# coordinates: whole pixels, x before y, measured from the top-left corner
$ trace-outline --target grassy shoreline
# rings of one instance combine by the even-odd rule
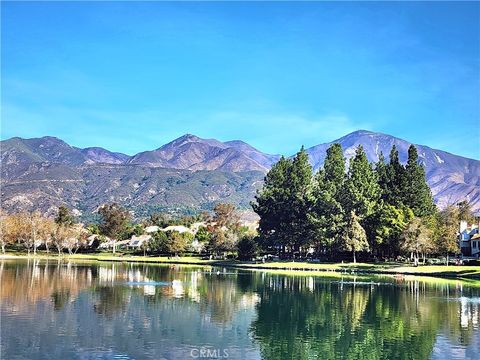
[[[480,266],[460,266],[428,265],[415,267],[397,263],[318,263],[296,262],[277,262],[257,263],[243,262],[235,260],[208,260],[197,257],[160,257],[144,256],[116,255],[104,253],[96,254],[62,254],[60,257],[53,253],[50,254],[42,253],[35,256],[21,253],[9,253],[5,254],[0,254],[0,260],[31,259],[51,259],[74,260],[105,261],[147,263],[166,264],[178,264],[208,266],[217,266],[258,270],[281,270],[291,272],[330,272],[356,274],[371,274],[404,276],[405,275],[425,276],[443,278],[462,278],[475,280],[480,282]]]

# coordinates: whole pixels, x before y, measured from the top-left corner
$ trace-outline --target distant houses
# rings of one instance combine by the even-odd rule
[[[114,247],[118,249],[124,248],[135,249],[140,249],[153,237],[147,233],[143,235],[137,236],[133,235],[130,239],[119,241],[113,240],[107,237],[103,237],[103,242],[98,242],[101,236],[97,235],[93,235],[87,239],[89,239],[89,244],[88,242],[89,247],[94,247],[100,249],[113,249]]]
[[[175,232],[185,235],[190,234],[191,238],[188,246],[189,250],[200,254],[205,248],[205,243],[195,238],[195,236],[200,228],[204,228],[215,225],[215,222],[208,222],[202,221],[200,222],[195,222],[188,227],[183,225],[171,225],[163,228],[155,225],[147,226],[144,228],[141,235],[134,235],[129,239],[119,241],[103,235],[94,234],[87,238],[87,245],[89,249],[110,250],[118,249],[141,250],[145,250],[149,248],[149,243],[158,232],[166,232],[164,233]],[[248,222],[250,221],[245,221],[240,224],[250,229],[256,229],[258,225],[258,221]],[[226,227],[222,227],[222,229],[227,229]]]
[[[474,257],[478,258],[480,255],[480,223],[468,225],[467,221],[461,221],[459,229],[459,240],[462,256],[470,257]]]
[[[105,236],[95,234],[88,237],[88,247],[92,248],[105,249],[103,250],[116,248],[117,249],[143,249],[152,238],[153,234],[159,231],[166,232],[175,231],[179,233],[188,233],[195,235],[198,230],[201,226],[205,226],[204,222],[193,223],[191,228],[181,225],[173,225],[162,228],[158,226],[147,226],[144,230],[144,234],[140,235],[133,235],[130,239],[118,241]],[[195,239],[192,244],[193,251],[201,251],[203,244],[201,244]]]

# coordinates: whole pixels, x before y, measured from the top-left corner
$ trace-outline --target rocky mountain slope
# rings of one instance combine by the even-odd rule
[[[212,139],[204,139],[187,134],[155,150],[142,152],[133,156],[111,152],[102,148],[76,148],[59,139],[52,137],[29,139],[13,138],[0,142],[1,164],[1,190],[2,208],[9,211],[30,210],[38,208],[44,212],[52,212],[59,204],[65,204],[84,213],[90,213],[103,203],[116,201],[135,210],[138,217],[156,209],[182,212],[210,208],[218,201],[232,202],[247,208],[256,191],[261,185],[265,172],[278,160],[279,156],[266,154],[241,141],[222,142]],[[480,209],[480,161],[465,158],[417,144],[420,158],[426,169],[427,179],[438,205],[443,206],[465,199],[469,200],[475,209]],[[377,161],[381,151],[387,158],[393,143],[398,147],[401,161],[406,161],[409,142],[389,135],[360,130],[329,143],[321,144],[307,149],[314,170],[322,166],[327,148],[334,142],[341,143],[347,158],[353,156],[356,147],[361,144],[364,148],[370,161]]]
[[[265,154],[245,143],[240,141],[221,142],[213,139],[202,139],[193,135],[187,134],[155,150],[143,152],[136,155],[127,161],[130,164],[134,164],[152,167],[160,167],[180,169],[199,170],[215,170],[230,171],[234,172],[256,170],[265,172],[278,160],[279,156]]]
[[[425,167],[427,181],[438,205],[443,207],[449,204],[454,204],[461,200],[467,199],[475,209],[480,209],[480,161],[466,158],[430,148],[422,145],[416,145],[419,155],[419,160]],[[394,144],[398,149],[400,161],[404,163],[407,162],[409,142],[389,135],[362,130],[359,130],[329,143],[321,144],[307,149],[314,171],[323,165],[328,147],[335,143],[341,143],[345,155],[348,159],[354,156],[356,147],[362,145],[370,162],[378,161],[381,152],[388,162],[389,153]]]

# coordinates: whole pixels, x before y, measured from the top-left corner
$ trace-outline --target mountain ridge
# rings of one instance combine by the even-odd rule
[[[265,173],[281,157],[262,152],[242,140],[221,141],[214,139],[204,139],[191,134],[186,134],[153,150],[144,151],[132,156],[98,147],[80,148],[72,146],[60,139],[50,136],[28,139],[16,137],[0,141],[2,198],[9,208],[16,209],[21,202],[12,199],[34,198],[32,193],[43,194],[46,199],[43,209],[62,202],[91,211],[98,201],[118,201],[134,206],[140,206],[144,203],[162,204],[166,206],[176,206],[172,198],[178,198],[177,206],[182,206],[188,189],[170,181],[163,191],[174,191],[174,195],[163,194],[163,198],[154,195],[153,200],[140,196],[137,189],[131,193],[125,190],[130,179],[140,187],[144,178],[137,178],[139,173],[145,172],[161,183],[175,171],[181,171],[184,177],[179,183],[190,183],[195,194],[187,203],[192,206],[208,207],[212,201],[231,201],[240,203],[242,195],[247,200],[251,200]],[[414,144],[418,150],[420,160],[425,167],[428,182],[437,203],[441,207],[465,199],[471,202],[475,210],[480,209],[480,161],[463,157],[422,145]],[[370,162],[376,162],[381,151],[387,160],[392,144],[398,147],[400,160],[405,163],[410,142],[390,135],[366,130],[357,130],[331,142],[319,144],[306,149],[314,170],[318,170],[323,164],[328,146],[337,142],[341,144],[347,160],[353,155],[357,146],[362,145]],[[83,194],[78,193],[69,200],[61,193],[73,183],[84,183]],[[212,180],[208,185],[219,191],[214,195],[206,195],[201,192],[203,178]],[[106,198],[91,190],[92,183],[110,196]],[[232,186],[221,182],[230,176],[236,179]],[[247,186],[238,178],[246,178],[253,183]],[[87,172],[98,173],[97,178],[92,178]],[[151,184],[151,192],[160,190]],[[113,172],[122,173],[123,177],[118,178]],[[47,194],[41,186],[50,187]],[[102,181],[110,186],[110,190],[102,185]]]

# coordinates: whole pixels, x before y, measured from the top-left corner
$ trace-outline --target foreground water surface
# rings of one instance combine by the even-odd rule
[[[138,264],[41,261],[5,261],[0,262],[1,292],[0,297],[1,359],[287,359],[480,359],[480,287],[460,281],[418,278],[356,277],[337,274],[326,277],[201,267]]]

